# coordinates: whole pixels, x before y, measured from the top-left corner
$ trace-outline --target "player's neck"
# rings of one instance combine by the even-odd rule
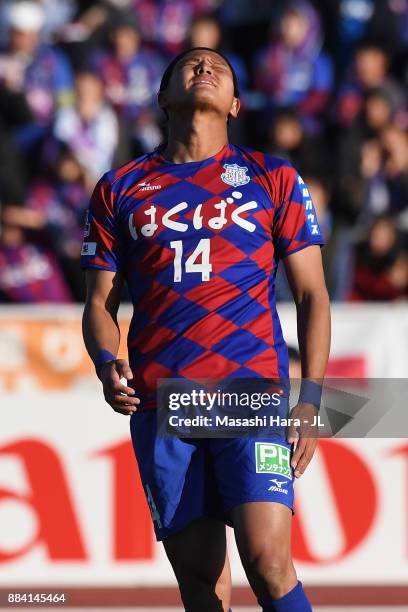
[[[174,163],[185,163],[199,161],[210,158],[215,155],[227,144],[228,140],[227,126],[224,119],[209,113],[197,113],[189,119],[175,117],[169,122],[168,129],[168,138],[166,146],[163,152],[163,156]]]

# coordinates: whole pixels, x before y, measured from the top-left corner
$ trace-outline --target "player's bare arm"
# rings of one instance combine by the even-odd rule
[[[319,246],[312,246],[287,256],[284,260],[287,275],[297,309],[297,324],[299,348],[301,357],[302,379],[311,379],[320,383],[324,376],[328,361],[330,346],[330,305],[324,277],[321,254]],[[316,432],[312,433],[310,427],[295,428],[292,424],[288,429],[288,442],[298,442],[292,458],[292,466],[295,470],[295,476],[300,477],[303,473],[313,456],[318,440]],[[292,410],[291,417],[296,418],[301,414],[303,419],[311,423],[318,410],[312,403],[301,402]]]
[[[105,397],[115,411],[130,415],[131,437],[158,541],[162,541],[175,572],[185,609],[227,612],[230,605],[231,581],[225,543],[225,523],[233,526],[243,566],[262,610],[312,610],[291,561],[290,526],[293,511],[293,469],[290,468],[292,443],[268,436],[259,441],[251,437],[199,441],[157,436],[157,377],[288,377],[288,357],[274,300],[268,299],[274,287],[277,260],[285,259],[299,312],[299,338],[306,377],[323,377],[328,352],[327,330],[320,320],[323,304],[327,304],[318,246],[323,243],[312,202],[302,179],[288,162],[228,143],[227,122],[239,113],[239,85],[233,68],[225,55],[199,46],[178,56],[167,66],[160,85],[159,104],[167,118],[167,141],[148,154],[106,174],[96,184],[84,233],[81,266],[99,270],[89,273],[88,298],[84,316],[84,339],[104,388]],[[120,377],[132,378],[128,363],[116,359],[120,337],[116,318],[124,274],[135,308],[128,340],[129,363],[133,373],[131,386],[137,388],[140,406],[131,389],[120,384]],[[192,215],[198,221],[203,206],[211,218],[193,224],[186,222]],[[258,209],[251,222],[238,217],[244,210]],[[248,232],[251,233],[252,264],[246,254]],[[276,468],[282,479],[271,479],[267,467]],[[203,540],[203,524],[211,535]],[[237,329],[245,341],[236,341]],[[300,255],[291,255],[293,250],[304,250]],[[306,440],[305,453],[313,443]]]
[[[119,348],[120,338],[120,332],[117,317],[123,283],[123,279],[119,273],[95,269],[87,269],[86,274],[87,294],[83,317],[83,336],[87,350],[92,360],[96,362],[100,353],[106,351],[116,356]],[[135,390],[121,383],[121,378],[132,379],[133,375],[127,361],[122,359],[111,359],[101,364],[99,374],[102,383],[105,400],[116,412],[126,415],[130,415],[135,411],[140,400],[134,396]]]

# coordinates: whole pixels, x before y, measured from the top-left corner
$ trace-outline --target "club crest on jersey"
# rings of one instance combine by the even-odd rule
[[[235,163],[233,164],[224,164],[224,168],[225,172],[221,174],[221,178],[223,182],[234,187],[236,187],[247,184],[250,180],[250,178],[247,174],[248,168],[240,166]]]

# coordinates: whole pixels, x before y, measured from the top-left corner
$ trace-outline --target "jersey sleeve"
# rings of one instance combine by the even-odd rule
[[[111,185],[105,174],[97,184],[90,199],[90,205],[86,215],[84,231],[84,238],[82,246],[80,262],[81,268],[97,268],[115,272],[120,270],[122,266],[121,245],[120,238],[114,214],[114,195],[111,190]]]
[[[273,238],[275,251],[280,259],[289,255],[312,245],[324,246],[324,241],[310,194],[304,181],[293,167],[289,163],[278,170],[277,177],[277,183],[275,191],[276,197],[276,208],[273,226]]]

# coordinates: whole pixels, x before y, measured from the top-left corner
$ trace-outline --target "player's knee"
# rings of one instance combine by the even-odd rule
[[[272,597],[279,597],[282,586],[286,581],[288,575],[291,571],[292,565],[291,559],[288,553],[281,551],[263,551],[246,563],[246,568],[252,583],[259,584],[263,592],[267,591]]]
[[[231,587],[231,578],[229,573],[223,572],[218,579],[215,586],[215,590],[216,594],[223,604],[225,611],[228,611],[230,607],[231,593],[232,588]]]
[[[186,612],[222,612],[226,609],[224,603],[229,597],[229,591],[230,587],[227,580],[222,576],[217,580],[209,579],[208,577],[193,575],[191,573],[178,577],[178,581],[181,595]]]

